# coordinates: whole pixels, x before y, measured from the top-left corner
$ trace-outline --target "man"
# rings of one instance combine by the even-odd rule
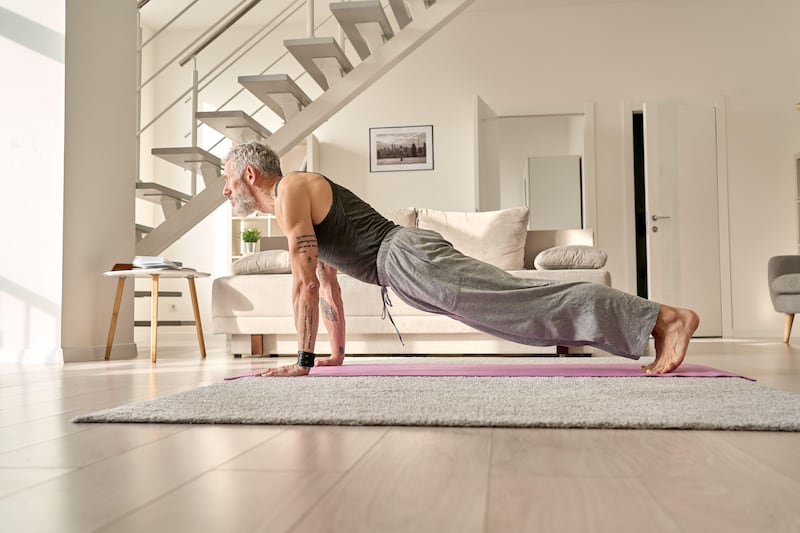
[[[557,345],[591,345],[622,356],[639,359],[652,333],[655,340],[656,360],[642,369],[651,374],[667,373],[681,365],[700,318],[692,311],[656,303],[598,284],[525,280],[458,252],[436,232],[397,226],[349,191],[317,173],[291,172],[283,177],[278,156],[266,146],[255,142],[233,147],[224,161],[225,195],[232,203],[235,215],[245,216],[255,211],[274,214],[287,239],[294,282],[292,296],[298,340],[298,363],[261,371],[260,376],[295,376],[307,374],[313,365],[342,365],[345,355],[345,318],[337,274],[337,269],[367,283],[379,284],[384,292],[388,286],[408,305],[433,313],[444,314],[484,332],[519,343],[538,346]],[[314,353],[320,311],[331,341],[331,357],[317,359]]]

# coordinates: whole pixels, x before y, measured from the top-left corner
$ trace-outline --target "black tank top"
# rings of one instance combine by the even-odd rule
[[[326,178],[332,189],[332,205],[326,217],[318,224],[313,225],[318,243],[319,258],[336,269],[361,281],[379,285],[376,265],[379,248],[385,236],[397,225],[382,216],[369,205],[347,189]]]

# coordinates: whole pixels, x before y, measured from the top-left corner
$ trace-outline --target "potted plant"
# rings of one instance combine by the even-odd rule
[[[256,228],[246,228],[241,232],[241,236],[242,240],[245,244],[245,252],[249,254],[250,253],[254,253],[256,245],[261,236],[261,232]]]

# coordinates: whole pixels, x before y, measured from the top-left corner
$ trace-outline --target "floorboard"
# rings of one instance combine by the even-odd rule
[[[174,393],[217,382],[227,375],[291,362],[287,359],[233,359],[221,345],[209,344],[207,360],[199,360],[192,339],[171,343],[160,339],[158,364],[150,364],[148,343],[142,343],[138,359],[61,365],[0,365],[0,522],[4,531],[27,532],[149,531],[388,532],[630,531],[703,532],[798,531],[800,524],[797,496],[800,492],[800,433],[684,431],[294,426],[206,426],[142,424],[76,425],[69,421],[78,414]],[[688,360],[747,375],[767,386],[800,393],[800,348],[770,338],[693,341]],[[383,358],[358,358],[363,362],[387,360]]]

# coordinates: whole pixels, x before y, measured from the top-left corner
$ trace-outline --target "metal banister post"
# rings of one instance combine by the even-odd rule
[[[198,147],[198,129],[196,115],[197,117],[198,105],[198,92],[199,78],[197,68],[197,57],[193,55],[192,87],[191,120],[192,129],[191,130],[191,137],[192,147]],[[193,169],[191,180],[191,195],[195,196],[197,192],[197,173]]]
[[[141,178],[141,134],[142,96],[141,86],[142,72],[142,28],[141,13],[137,11],[137,70],[136,74],[137,78],[136,105],[136,156],[135,177],[138,182]]]

